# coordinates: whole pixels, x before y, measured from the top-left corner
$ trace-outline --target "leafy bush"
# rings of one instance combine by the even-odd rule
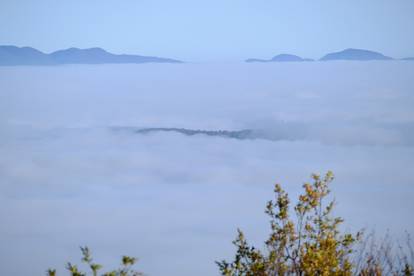
[[[323,202],[330,192],[329,185],[334,179],[333,172],[328,172],[324,177],[314,174],[312,178],[313,182],[303,184],[304,193],[299,196],[298,203],[294,206],[295,220],[292,219],[289,211],[290,201],[287,193],[277,183],[274,190],[275,194],[275,201],[269,201],[266,207],[266,213],[270,218],[270,234],[265,243],[265,250],[261,250],[249,245],[242,231],[238,229],[238,236],[233,243],[237,248],[233,262],[222,261],[217,262],[221,274],[227,276],[259,276],[282,275],[359,275],[364,276],[373,275],[413,275],[412,265],[414,258],[411,249],[411,265],[406,254],[387,258],[383,256],[393,253],[384,251],[389,248],[381,246],[374,250],[366,250],[367,240],[362,239],[362,231],[355,234],[341,232],[339,228],[344,219],[332,215],[334,200],[327,203]]]
[[[102,274],[100,275],[107,276],[137,276],[144,275],[140,272],[136,271],[131,267],[135,264],[137,260],[136,258],[127,256],[122,256],[122,263],[120,268]],[[88,247],[80,247],[82,254],[82,262],[88,265],[90,269],[93,276],[97,276],[99,271],[102,267],[102,265],[93,262],[92,256],[90,251]],[[71,276],[86,276],[87,274],[79,270],[77,266],[69,262],[66,267],[69,272]],[[50,269],[46,271],[48,276],[56,276],[56,269]]]

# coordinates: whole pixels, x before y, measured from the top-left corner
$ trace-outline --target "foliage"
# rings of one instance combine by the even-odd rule
[[[139,276],[144,274],[131,268],[137,262],[137,258],[126,256],[122,256],[122,263],[120,268],[101,274],[103,276]],[[89,248],[85,246],[86,247],[80,247],[82,254],[82,262],[86,264],[90,269],[93,276],[98,276],[98,272],[102,267],[102,265],[93,262],[92,256]],[[71,276],[86,276],[87,273],[80,271],[77,266],[69,262],[66,267],[66,268],[70,273]],[[56,269],[47,269],[47,276],[56,276]]]
[[[270,217],[270,235],[266,241],[264,250],[260,250],[248,244],[242,231],[238,230],[237,238],[233,243],[237,249],[234,260],[230,262],[224,261],[216,262],[222,275],[229,276],[309,275],[336,275],[340,276],[355,275],[367,276],[384,275],[384,262],[379,254],[383,249],[360,255],[360,259],[356,261],[354,249],[357,245],[364,243],[362,239],[362,231],[355,234],[341,232],[339,228],[344,219],[333,216],[332,212],[335,202],[331,201],[326,204],[324,200],[330,194],[329,185],[334,178],[333,172],[328,172],[324,177],[314,174],[312,176],[312,183],[303,184],[304,192],[299,197],[298,202],[294,207],[295,219],[292,219],[289,211],[290,203],[288,195],[279,184],[274,185],[275,199],[267,204],[265,213]],[[393,268],[388,275],[412,275],[412,267],[406,258],[399,258],[400,264],[397,268]]]

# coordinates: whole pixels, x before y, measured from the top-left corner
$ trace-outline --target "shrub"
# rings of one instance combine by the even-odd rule
[[[120,268],[102,274],[100,275],[107,276],[139,276],[144,274],[131,268],[136,263],[137,259],[133,257],[123,256],[122,259],[122,263]],[[99,271],[102,267],[102,265],[93,262],[92,256],[90,251],[88,247],[80,247],[82,254],[82,262],[88,265],[93,276],[97,276]],[[80,271],[77,266],[69,262],[66,267],[66,268],[70,273],[71,276],[86,276],[87,273]],[[47,276],[56,276],[56,269],[47,269]]]
[[[275,199],[267,203],[265,212],[270,218],[270,234],[265,243],[265,249],[261,250],[249,245],[242,231],[238,230],[237,238],[233,242],[237,249],[233,262],[222,261],[216,262],[222,275],[229,276],[259,276],[282,275],[338,275],[342,276],[353,275],[385,275],[386,261],[383,257],[384,249],[367,251],[361,250],[358,258],[354,249],[359,245],[366,244],[367,240],[362,240],[362,232],[352,233],[341,233],[339,226],[343,222],[342,218],[333,216],[334,200],[327,203],[324,201],[330,192],[329,185],[334,179],[333,172],[328,172],[323,178],[313,173],[312,182],[303,184],[304,191],[294,208],[295,219],[292,219],[289,211],[290,203],[288,195],[279,184],[274,185]],[[413,275],[411,266],[406,255],[391,259],[387,275]]]

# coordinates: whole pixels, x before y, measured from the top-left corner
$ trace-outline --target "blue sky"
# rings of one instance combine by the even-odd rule
[[[291,0],[287,1],[273,0],[212,0],[206,1],[184,0],[76,0],[66,1],[44,0],[0,0],[0,44],[12,44],[20,46],[32,46],[46,52],[74,46],[82,48],[98,46],[117,53],[130,53],[171,57],[191,61],[204,61],[237,60],[253,57],[267,58],[280,53],[292,53],[311,58],[318,58],[328,52],[350,47],[372,49],[394,57],[414,56],[414,0],[336,0]]]

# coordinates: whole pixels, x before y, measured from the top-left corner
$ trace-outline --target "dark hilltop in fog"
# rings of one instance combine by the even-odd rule
[[[137,134],[146,134],[162,132],[173,132],[185,135],[187,136],[202,135],[217,137],[238,139],[242,140],[247,139],[253,139],[260,138],[255,134],[253,130],[247,129],[233,131],[225,130],[203,130],[197,129],[175,128],[145,128],[123,127],[113,127],[112,130],[117,131],[131,131]]]
[[[110,53],[101,48],[92,48],[86,49],[72,48],[61,50],[48,54],[42,52],[36,49],[30,47],[0,46],[0,66],[19,65],[48,65],[71,64],[120,64],[159,63],[182,63],[182,61],[166,58],[148,56],[130,55],[123,54],[119,55]]]

